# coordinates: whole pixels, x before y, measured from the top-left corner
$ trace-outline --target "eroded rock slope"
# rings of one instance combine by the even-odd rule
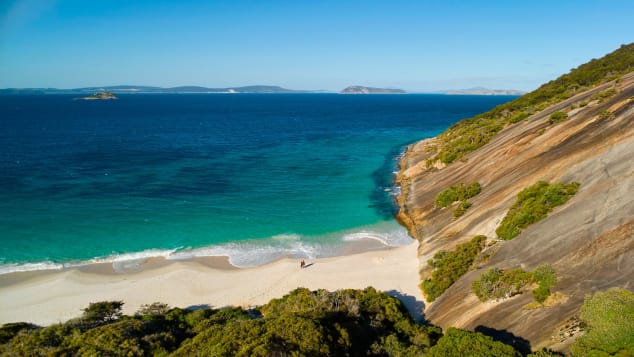
[[[634,289],[634,71],[619,79],[588,90],[537,113],[525,120],[505,128],[487,144],[453,164],[428,166],[426,162],[437,139],[429,139],[410,146],[401,163],[401,171],[398,179],[402,187],[400,219],[420,242],[421,275],[430,273],[426,263],[439,249],[449,250],[479,234],[487,235],[489,243],[497,242],[488,250],[494,253],[488,261],[471,270],[426,308],[425,314],[430,321],[443,327],[455,326],[475,330],[480,326],[496,329],[529,341],[533,349],[545,346],[564,350],[576,336],[563,330],[572,325],[586,294],[612,287]],[[489,267],[533,269],[544,263],[549,263],[555,268],[559,282],[553,290],[561,294],[558,302],[551,306],[534,309],[523,309],[534,298],[528,293],[498,301],[480,302],[471,291],[471,282]],[[581,184],[578,193],[564,205],[558,207],[545,219],[528,227],[515,240],[498,241],[494,231],[516,198],[518,192],[540,180],[570,182],[575,181]],[[478,181],[482,187],[482,192],[471,200],[473,205],[462,217],[454,219],[451,207],[441,209],[433,207],[434,198],[438,192],[456,183]],[[550,123],[550,115],[556,111],[567,112],[568,119],[560,123]],[[595,99],[612,88],[617,90],[609,98]]]

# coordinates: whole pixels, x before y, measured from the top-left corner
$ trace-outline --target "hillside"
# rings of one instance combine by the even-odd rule
[[[377,88],[373,87],[369,87],[354,85],[356,86],[349,86],[338,93],[343,94],[404,94],[406,91],[399,89]]]
[[[164,93],[168,94],[183,93],[281,93],[311,93],[320,91],[300,90],[287,89],[279,86],[259,85],[237,87],[215,88],[196,86],[158,87],[146,86],[120,85],[118,86],[94,87],[88,87],[69,89],[47,88],[10,88],[0,89],[0,95],[23,95],[46,94],[80,94],[100,92],[105,91],[118,94],[133,93]]]
[[[399,218],[420,242],[419,253],[422,279],[430,279],[433,270],[427,263],[439,250],[449,251],[479,235],[485,235],[487,248],[470,269],[426,308],[425,313],[430,322],[445,328],[452,326],[475,330],[493,331],[506,338],[530,342],[532,348],[550,347],[565,351],[578,335],[580,308],[586,295],[613,287],[631,289],[634,277],[634,215],[634,165],[634,44],[630,44],[601,59],[594,60],[518,99],[455,125],[440,136],[411,145],[402,161],[398,180],[402,188]],[[527,289],[524,293],[482,302],[472,293],[472,282],[490,268],[532,270],[543,264],[549,264],[555,271],[557,283],[551,289],[554,294],[543,306],[532,304],[534,298]],[[578,191],[566,202],[556,207],[543,219],[524,228],[518,236],[510,240],[499,239],[496,230],[521,191],[540,181],[570,183],[579,182]],[[441,209],[433,203],[439,193],[453,185],[473,182],[479,183],[479,194],[471,197],[460,213],[456,215],[456,203]]]

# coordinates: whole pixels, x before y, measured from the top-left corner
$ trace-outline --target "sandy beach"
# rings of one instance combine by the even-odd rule
[[[83,309],[91,302],[110,300],[124,300],[124,313],[133,314],[143,304],[163,302],[175,307],[190,308],[201,306],[217,307],[234,306],[250,307],[264,304],[273,298],[278,298],[298,287],[333,290],[347,288],[360,289],[371,286],[402,299],[416,317],[421,317],[423,299],[418,286],[419,281],[417,251],[418,243],[413,241],[409,245],[340,256],[306,261],[308,267],[300,269],[300,259],[283,259],[255,268],[234,268],[223,258],[201,258],[185,261],[166,261],[162,259],[147,262],[140,271],[129,273],[117,273],[107,264],[57,271],[28,272],[0,275],[0,324],[22,321],[45,325],[61,322],[81,315]]]

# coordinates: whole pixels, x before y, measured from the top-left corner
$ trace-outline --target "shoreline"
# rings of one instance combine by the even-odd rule
[[[361,252],[351,251],[344,255],[306,260],[309,268],[299,269],[300,258],[282,258],[257,267],[249,268],[239,268],[231,266],[226,257],[208,257],[185,260],[169,260],[158,258],[147,262],[136,272],[117,273],[107,264],[96,264],[88,268],[69,268],[58,271],[33,271],[0,275],[0,324],[12,322],[29,322],[41,325],[48,325],[80,316],[83,309],[91,302],[110,300],[122,300],[125,304],[123,310],[124,314],[133,314],[143,304],[148,304],[159,301],[180,308],[239,306],[246,308],[262,305],[274,298],[278,298],[299,287],[333,290],[352,288],[361,289],[370,286],[401,298],[415,318],[422,317],[422,296],[419,286],[418,242],[412,238],[411,244]]]

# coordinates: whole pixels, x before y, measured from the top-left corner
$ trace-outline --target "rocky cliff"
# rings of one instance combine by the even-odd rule
[[[540,109],[517,123],[505,125],[490,141],[478,149],[449,164],[433,159],[441,143],[437,137],[411,145],[401,161],[401,170],[397,179],[402,187],[399,218],[420,242],[419,254],[422,278],[431,272],[426,263],[438,250],[449,250],[479,234],[487,235],[489,260],[473,267],[437,299],[427,305],[425,312],[427,320],[444,328],[453,326],[476,330],[486,329],[508,339],[525,342],[535,349],[545,346],[565,351],[578,334],[577,317],[586,294],[612,287],[634,290],[634,71],[596,86],[580,91],[564,100]],[[530,292],[505,299],[482,302],[471,292],[471,283],[489,267],[533,269],[543,263],[551,264],[557,273],[558,283],[553,289],[559,298],[547,306],[530,309],[525,308],[533,299]],[[513,240],[504,241],[497,238],[495,230],[517,197],[518,192],[540,180],[581,183],[578,193],[565,204],[554,209],[546,219],[531,225]],[[473,205],[460,218],[454,218],[451,207],[441,209],[434,206],[434,198],[442,190],[458,182],[479,182],[482,188],[481,193],[470,200]],[[565,112],[568,119],[554,123],[550,115],[555,112]]]

